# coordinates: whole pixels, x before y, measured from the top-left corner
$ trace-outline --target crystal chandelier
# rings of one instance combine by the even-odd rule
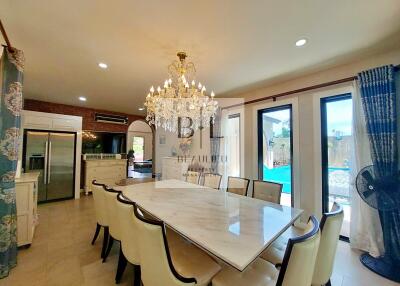
[[[214,94],[212,91],[209,97],[206,93],[206,87],[199,82],[196,85],[195,76],[196,70],[194,64],[185,60],[187,56],[185,52],[180,52],[176,55],[180,58],[168,66],[169,79],[164,82],[163,89],[159,86],[156,91],[152,85],[150,92],[146,98],[145,105],[147,109],[147,115],[146,119],[150,125],[153,124],[156,128],[161,127],[168,131],[178,133],[179,125],[185,127],[189,127],[194,130],[201,128],[210,126],[210,122],[214,122],[214,117],[218,108],[218,103],[214,99]]]

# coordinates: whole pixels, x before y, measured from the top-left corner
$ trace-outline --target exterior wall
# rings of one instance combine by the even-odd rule
[[[95,131],[116,132],[126,133],[130,124],[134,121],[139,119],[143,119],[143,116],[135,115],[131,115],[122,113],[106,111],[82,107],[60,104],[41,101],[29,99],[25,99],[24,104],[24,109],[27,110],[43,112],[61,114],[78,116],[82,116],[82,129],[85,130]],[[99,122],[95,122],[94,117],[96,112],[97,112],[115,115],[120,115],[127,116],[129,121],[127,125],[114,124]]]

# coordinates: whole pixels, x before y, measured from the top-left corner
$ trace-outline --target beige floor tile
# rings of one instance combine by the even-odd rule
[[[72,200],[38,205],[40,223],[36,229],[33,243],[30,248],[20,250],[18,256],[18,265],[7,278],[0,280],[0,286],[78,286],[82,285],[89,286],[115,285],[115,276],[117,265],[119,249],[119,243],[115,243],[105,264],[100,258],[103,234],[102,230],[96,242],[92,247],[91,242],[96,226],[94,205],[92,196],[85,196],[78,200]],[[351,250],[348,243],[339,242],[334,269],[331,281],[333,286],[389,286],[400,285],[389,281],[373,273],[364,267],[359,261],[360,252]],[[133,285],[133,267],[128,264],[120,285]]]
[[[47,285],[61,286],[80,285],[83,281],[83,277],[78,257],[70,257],[72,258],[67,258],[60,260],[56,262],[50,262],[47,264],[46,273],[47,273],[46,277]]]

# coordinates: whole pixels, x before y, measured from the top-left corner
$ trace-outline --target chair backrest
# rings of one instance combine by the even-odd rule
[[[281,194],[283,186],[283,185],[278,183],[266,181],[257,180],[253,180],[253,192],[252,197],[258,199],[278,204],[280,204]]]
[[[343,209],[340,205],[335,202],[332,207],[331,212],[323,214],[321,221],[321,238],[317,257],[315,269],[312,282],[312,285],[325,285],[331,277],[333,269],[334,261],[338,243],[340,232],[344,217]]]
[[[103,187],[106,185],[96,182],[98,181],[94,180],[92,182],[92,192],[94,201],[95,211],[97,223],[101,225],[102,226],[108,226],[108,214],[106,206],[105,199],[103,192]]]
[[[220,174],[210,173],[204,173],[203,176],[203,183],[202,185],[207,187],[210,188],[218,190],[220,189],[220,186],[222,177]]]
[[[109,230],[112,237],[117,240],[121,240],[121,232],[120,222],[118,219],[118,214],[116,204],[117,198],[116,200],[118,193],[119,195],[120,191],[115,190],[106,186],[104,186],[103,191],[104,197],[105,195],[106,208],[108,212],[109,224]]]
[[[180,275],[175,269],[169,252],[164,223],[161,221],[144,217],[137,205],[134,203],[134,212],[139,232],[139,242],[140,256],[141,276],[143,285],[163,286],[164,285],[196,285],[196,278],[187,278]]]
[[[236,177],[228,176],[227,191],[228,192],[229,192],[241,195],[247,196],[248,188],[250,180],[245,178]]]
[[[320,239],[319,225],[317,219],[311,215],[310,219],[313,225],[312,229],[304,235],[299,237],[289,239],[276,285],[279,286],[310,286],[312,280]]]
[[[135,265],[140,265],[140,258],[138,240],[138,231],[136,221],[134,218],[133,202],[132,202],[120,193],[117,197],[117,206],[118,218],[116,218],[120,221],[121,231],[121,248],[126,259],[131,263]]]
[[[186,180],[187,182],[195,184],[199,184],[200,177],[200,173],[195,171],[187,171],[187,175]]]

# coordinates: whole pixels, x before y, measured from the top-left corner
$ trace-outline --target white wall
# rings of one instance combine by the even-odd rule
[[[176,133],[173,133],[166,131],[161,127],[156,130],[155,135],[155,150],[157,159],[155,165],[156,165],[155,170],[156,173],[161,173],[162,169],[162,158],[171,156],[171,152],[172,148],[176,149],[178,155],[183,155],[179,148],[179,144],[181,140]],[[203,155],[208,156],[208,159],[210,159],[210,128],[204,128],[201,132],[198,130],[195,132],[192,138],[192,144],[189,155],[190,156],[202,157]],[[217,100],[220,107],[229,106],[243,103],[243,100],[239,98],[222,98]],[[227,116],[232,113],[241,113],[241,129],[244,130],[244,110],[243,105],[234,109],[231,113],[223,112],[222,117]],[[166,144],[159,144],[159,137],[165,136],[166,140]],[[211,167],[206,163],[201,164],[205,167]],[[244,139],[242,139],[242,143],[241,148],[244,148]],[[244,152],[242,152],[242,162],[244,162]],[[240,173],[244,173],[244,168],[243,166]],[[221,139],[221,146],[223,143],[223,139]]]
[[[178,134],[166,131],[162,128],[158,128],[156,132],[156,140],[155,144],[156,146],[155,150],[157,158],[155,172],[160,174],[162,170],[162,158],[172,156],[172,147],[176,150],[178,155],[182,155],[182,151],[178,148],[181,141],[182,140],[178,138]],[[210,132],[209,128],[206,128],[201,131],[197,130],[194,134],[192,138],[192,145],[190,149],[189,156],[197,156],[208,155],[209,157],[210,151]],[[165,144],[160,144],[160,137],[162,137],[165,136],[166,140]],[[202,144],[199,143],[202,142]]]

